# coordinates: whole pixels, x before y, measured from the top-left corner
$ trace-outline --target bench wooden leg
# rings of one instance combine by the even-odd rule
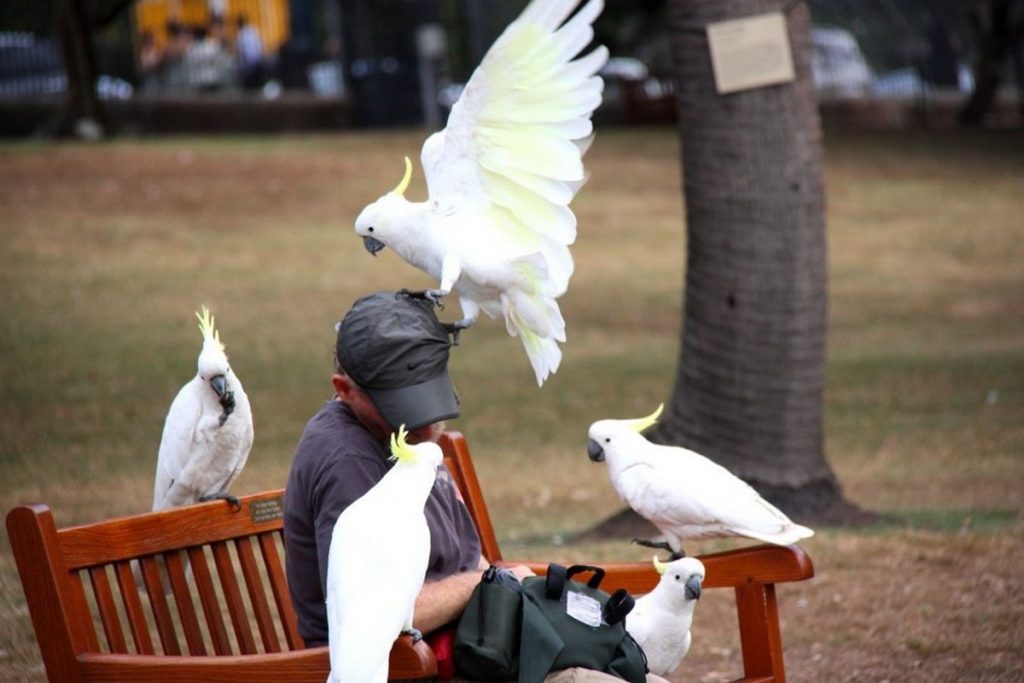
[[[777,683],[784,683],[785,679],[775,588],[773,584],[752,583],[735,587],[745,679],[773,681]]]

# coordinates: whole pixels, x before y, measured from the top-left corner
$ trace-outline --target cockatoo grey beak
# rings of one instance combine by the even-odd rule
[[[595,441],[591,439],[588,444],[587,452],[590,459],[595,462],[601,462],[605,460],[605,454],[601,446]]]
[[[385,247],[384,243],[370,236],[365,236],[363,239],[365,248],[371,255],[376,256],[376,253]]]
[[[700,598],[701,592],[701,583],[702,585],[701,577],[697,575],[693,575],[685,582],[685,597],[689,600],[695,600]]]
[[[209,380],[210,385],[219,397],[223,397],[226,390],[226,380],[224,375],[216,375]]]

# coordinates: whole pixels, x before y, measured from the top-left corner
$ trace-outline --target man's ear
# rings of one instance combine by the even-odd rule
[[[332,381],[337,397],[343,401],[347,401],[352,391],[353,384],[346,374],[332,374]]]

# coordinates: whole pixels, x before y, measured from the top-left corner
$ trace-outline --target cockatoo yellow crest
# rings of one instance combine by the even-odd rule
[[[410,160],[408,156],[404,157],[405,165],[405,173],[401,181],[391,193],[392,194],[403,198],[411,180],[413,168]]]
[[[409,445],[406,440],[408,433],[403,423],[396,433],[392,433],[391,438],[391,459],[401,462],[413,462],[417,459],[417,454],[414,448]]]
[[[455,324],[460,329],[475,323],[481,310],[491,317],[503,317],[509,335],[520,338],[540,386],[559,367],[562,354],[558,342],[565,342],[565,323],[556,300],[565,293],[575,265],[568,247],[576,240],[577,219],[568,206],[587,177],[581,160],[593,136],[592,113],[602,100],[603,82],[598,74],[609,55],[603,45],[578,58],[594,37],[592,24],[603,8],[603,0],[588,0],[574,13],[580,0],[533,0],[496,40],[454,104],[445,129],[430,136],[422,145],[421,160],[429,196],[426,202],[411,202],[404,198],[411,176],[411,162],[406,158],[406,175],[395,189],[364,208],[355,221],[355,231],[373,255],[386,246],[437,281],[438,288],[426,291],[434,300],[456,291],[464,317]]]
[[[660,417],[663,411],[663,402],[652,414],[644,418],[641,418],[630,421],[630,427],[639,433],[641,433],[655,424]]]
[[[219,338],[219,333],[215,328],[215,320],[208,307],[202,305],[201,312],[196,312],[195,314],[199,321],[199,328],[203,336],[205,342],[209,342],[215,345],[223,352],[225,347]]]

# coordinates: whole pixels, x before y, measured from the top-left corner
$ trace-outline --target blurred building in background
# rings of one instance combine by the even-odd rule
[[[53,132],[62,110],[73,109],[72,117],[96,118],[98,130],[152,132],[330,128],[354,125],[443,125],[447,112],[487,48],[524,6],[525,0],[78,0],[0,3],[0,136]],[[1024,0],[808,0],[813,15],[813,69],[825,119],[872,125],[950,125],[966,109],[976,112],[974,123],[1020,126],[1024,83]],[[597,27],[598,40],[610,47],[613,57],[605,71],[606,98],[596,117],[604,123],[666,123],[674,119],[673,71],[669,56],[665,0],[609,0]]]

